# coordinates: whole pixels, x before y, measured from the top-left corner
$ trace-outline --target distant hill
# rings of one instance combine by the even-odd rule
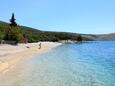
[[[99,35],[97,36],[97,40],[115,40],[115,33],[111,33],[109,34],[105,34]]]
[[[97,41],[111,41],[115,40],[115,33],[112,33],[108,34],[102,34],[98,35],[94,34],[84,34],[81,36],[83,36],[90,39]]]
[[[68,40],[77,40],[77,39],[79,35],[82,36],[82,40],[85,41],[89,41],[104,40],[115,40],[115,33],[109,34],[96,35],[94,34],[81,34],[75,33],[61,32],[55,32],[47,31],[43,31],[29,27],[23,26],[19,26],[22,31],[23,34],[26,34],[27,38],[28,38],[29,42],[46,41],[53,41]],[[4,37],[6,33],[8,26],[9,28],[9,23],[8,23],[1,21],[0,22],[0,39],[1,41]]]

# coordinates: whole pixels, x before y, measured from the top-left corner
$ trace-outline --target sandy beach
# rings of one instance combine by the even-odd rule
[[[11,70],[9,69],[11,69],[21,61],[25,59],[27,59],[31,57],[36,54],[41,54],[46,52],[53,48],[57,47],[58,46],[62,44],[60,43],[48,42],[40,42],[38,43],[33,43],[23,44],[19,44],[16,46],[9,45],[5,44],[4,45],[0,45],[0,72],[1,74],[5,74],[7,72]],[[39,44],[41,43],[41,49],[39,49]],[[28,47],[30,48],[27,48]]]

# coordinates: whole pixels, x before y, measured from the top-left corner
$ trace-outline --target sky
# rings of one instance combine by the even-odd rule
[[[16,21],[19,25],[22,25],[32,27],[40,30],[47,31],[56,31],[61,32],[59,31],[66,32],[80,33],[91,34],[99,34],[114,33],[115,31],[115,0],[1,0],[0,3],[0,20],[2,21],[9,22],[9,20],[11,17],[12,12],[14,12],[15,13]]]

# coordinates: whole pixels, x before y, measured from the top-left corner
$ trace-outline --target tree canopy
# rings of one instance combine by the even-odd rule
[[[19,27],[15,21],[16,20],[14,16],[14,13],[13,13],[11,18],[10,21],[9,27],[7,29],[5,33],[4,40],[12,40],[17,42],[21,42],[23,40],[23,36],[21,30],[21,28]]]

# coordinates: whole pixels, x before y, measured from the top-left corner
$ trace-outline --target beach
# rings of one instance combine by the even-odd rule
[[[4,44],[0,45],[0,73],[3,74],[4,74],[9,71],[17,65],[20,61],[24,61],[24,60],[29,58],[36,54],[42,54],[48,51],[53,48],[57,47],[57,46],[61,45],[61,43],[53,42],[39,42],[37,43],[32,43],[24,44],[12,45]],[[41,43],[41,49],[39,49],[39,44]]]
[[[115,59],[115,48],[114,41],[108,42],[109,41],[105,42],[96,42],[92,43],[72,44],[64,44],[49,42],[41,42],[42,47],[43,48],[39,49],[39,44],[41,43],[24,44],[20,44],[17,46],[5,45],[1,45],[0,49],[1,59],[1,64],[0,69],[1,67],[0,78],[0,86],[115,86],[115,63],[114,65]]]

